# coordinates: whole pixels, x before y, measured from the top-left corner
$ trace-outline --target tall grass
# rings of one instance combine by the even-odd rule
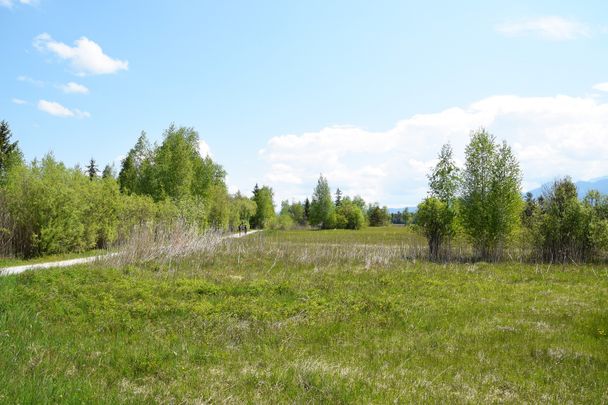
[[[292,231],[268,231],[237,239],[226,238],[224,234],[211,231],[202,234],[193,229],[181,226],[172,228],[162,227],[151,230],[147,228],[134,232],[134,236],[121,247],[114,263],[120,265],[132,263],[155,262],[162,265],[185,261],[194,266],[201,263],[207,263],[221,257],[231,258],[239,262],[241,258],[269,259],[277,263],[321,266],[362,265],[368,268],[376,266],[388,266],[407,261],[414,262],[429,259],[429,249],[425,239],[413,230],[399,227],[374,228],[361,231],[312,231],[308,230]],[[475,262],[477,257],[473,248],[464,238],[458,238],[453,240],[440,251],[441,262],[467,263]],[[538,258],[532,255],[532,251],[518,246],[513,246],[504,250],[503,259],[510,262],[538,262]]]
[[[213,255],[226,235],[222,231],[212,230],[201,231],[195,226],[188,225],[182,222],[177,222],[170,225],[138,226],[131,232],[130,236],[117,246],[117,252],[106,260],[110,264],[119,267],[130,264],[153,262],[163,265],[179,259],[196,255]]]

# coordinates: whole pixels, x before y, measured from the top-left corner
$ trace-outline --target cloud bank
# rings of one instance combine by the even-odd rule
[[[583,37],[590,37],[592,30],[588,25],[577,21],[557,16],[545,16],[538,18],[504,22],[496,26],[496,30],[503,35],[510,37],[515,37],[532,36],[544,39],[558,41],[570,40]]]
[[[471,130],[484,126],[500,140],[504,139],[510,144],[519,160],[524,173],[524,190],[534,188],[555,177],[568,174],[577,179],[587,179],[608,175],[608,113],[608,105],[593,97],[573,97],[561,95],[550,97],[522,97],[514,95],[499,95],[482,99],[464,107],[452,107],[436,113],[415,115],[399,122],[389,130],[376,132],[352,126],[331,126],[315,132],[277,136],[270,139],[259,153],[267,166],[265,181],[275,189],[278,201],[291,198],[302,199],[310,195],[320,173],[327,177],[332,188],[340,187],[347,195],[361,194],[368,201],[376,201],[395,207],[417,204],[426,194],[427,186],[426,174],[433,165],[442,144],[451,142],[457,160],[461,165],[464,159],[464,147],[468,142]]]
[[[128,69],[128,62],[121,60],[112,58],[105,54],[99,45],[86,37],[82,37],[74,42],[75,46],[71,47],[64,43],[56,41],[47,33],[43,33],[34,38],[33,45],[36,49],[42,52],[49,52],[55,55],[61,59],[69,61],[75,73],[82,76],[87,75],[111,74]]]
[[[603,83],[598,83],[594,85],[593,84],[593,89],[600,91],[607,92],[608,92],[608,82],[601,82]]]
[[[39,100],[38,105],[38,109],[51,115],[59,117],[63,117],[90,118],[90,113],[78,110],[79,109],[70,109],[64,106],[59,103],[45,100]]]
[[[0,0],[0,6],[2,6],[8,8],[12,8],[16,2],[17,3],[18,3],[26,5],[33,5],[34,1],[32,0],[20,0],[16,1],[12,0]]]

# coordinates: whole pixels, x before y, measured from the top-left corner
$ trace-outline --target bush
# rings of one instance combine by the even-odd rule
[[[390,223],[391,218],[387,207],[381,207],[377,204],[371,205],[368,209],[368,216],[367,214],[369,225],[373,227],[388,226]]]
[[[417,223],[427,239],[429,248],[429,256],[431,260],[438,260],[440,255],[440,250],[450,236],[454,235],[454,224],[455,214],[454,210],[449,207],[448,204],[434,197],[428,197],[418,206],[417,215]]]
[[[588,257],[591,247],[589,230],[592,217],[592,212],[590,208],[585,206],[579,201],[576,186],[568,177],[554,182],[553,186],[544,192],[542,209],[537,236],[536,245],[544,260],[564,262],[571,260],[579,261]]]
[[[285,230],[294,229],[295,223],[291,217],[291,216],[286,214],[282,214],[274,217],[269,221],[268,226],[270,229],[277,230]]]
[[[362,228],[365,224],[365,217],[363,213],[359,207],[350,201],[345,199],[341,203],[337,208],[335,212],[336,222],[336,227],[342,229],[350,229],[357,230]]]
[[[0,190],[0,202],[4,206],[0,226],[0,241],[3,254],[7,253],[25,257],[81,251],[96,248],[106,248],[118,241],[125,241],[135,229],[162,224],[171,225],[177,222],[201,231],[208,226],[207,220],[212,217],[214,226],[225,227],[228,219],[228,208],[219,199],[215,204],[214,215],[209,215],[202,198],[185,198],[177,202],[166,199],[156,202],[149,196],[120,194],[117,182],[112,177],[90,179],[77,169],[70,169],[55,160],[52,155],[48,155],[39,162],[13,167],[8,174],[5,188]]]

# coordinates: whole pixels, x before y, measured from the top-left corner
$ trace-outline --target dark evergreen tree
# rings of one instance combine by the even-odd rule
[[[308,198],[307,197],[304,203],[304,217],[307,222],[309,217],[310,211],[310,202]]]
[[[335,194],[335,206],[338,207],[339,207],[342,202],[342,192],[338,187]]]
[[[2,176],[8,169],[11,163],[16,160],[20,160],[21,155],[19,150],[17,141],[11,142],[12,133],[9,126],[8,122],[4,120],[0,122],[0,176]]]
[[[97,176],[99,171],[93,158],[91,158],[89,164],[86,168],[86,172],[88,175],[90,180],[93,181]]]

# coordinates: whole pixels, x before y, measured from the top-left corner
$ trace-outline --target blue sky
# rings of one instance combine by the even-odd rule
[[[70,166],[94,157],[101,165],[121,159],[144,129],[152,140],[161,140],[163,130],[171,123],[195,127],[215,158],[228,172],[229,187],[249,192],[256,182],[272,185],[278,199],[308,196],[320,172],[327,176],[332,186],[392,206],[414,205],[425,195],[425,174],[443,142],[451,141],[460,160],[470,130],[483,125],[513,146],[524,168],[524,187],[530,188],[565,173],[584,180],[608,174],[606,159],[608,135],[608,6],[602,1],[409,2],[403,1],[199,2],[0,0],[0,48],[4,57],[0,67],[0,119],[8,120],[28,160],[51,151]]]

